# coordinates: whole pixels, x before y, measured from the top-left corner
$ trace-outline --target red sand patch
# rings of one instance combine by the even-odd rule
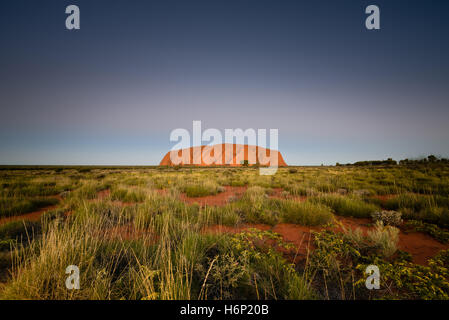
[[[441,250],[449,249],[449,244],[443,244],[426,234],[419,232],[406,233],[401,230],[400,229],[398,246],[400,250],[406,251],[411,254],[413,263],[423,265],[428,265],[428,259],[433,257]],[[361,229],[366,236],[367,230],[372,230],[374,226],[366,226],[373,223],[368,219],[362,219],[346,217],[337,217],[338,222],[339,221],[347,228],[349,227],[354,230],[357,228]],[[341,228],[339,228],[340,232]]]
[[[97,198],[101,200],[105,199],[105,198],[109,197],[111,192],[110,189],[104,189],[106,190],[102,190],[97,193]]]
[[[285,198],[282,194],[283,191],[285,191],[281,188],[273,188],[272,190],[271,188],[271,193],[269,194],[269,198],[281,198],[281,199]]]
[[[305,227],[300,225],[281,223],[272,228],[272,231],[277,233],[281,235],[284,241],[295,244],[296,249],[292,252],[283,252],[288,254],[293,255],[291,262],[296,263],[302,260],[306,260],[309,255],[315,248],[313,241],[313,236],[311,232],[320,230],[317,228]]]
[[[222,206],[226,205],[231,197],[239,198],[243,195],[247,188],[246,186],[240,187],[225,186],[225,191],[215,195],[211,195],[202,197],[188,197],[184,194],[181,194],[181,200],[189,204],[197,203],[201,206]]]
[[[154,191],[160,195],[164,195],[168,194],[168,190],[166,189],[154,189]]]
[[[37,211],[21,215],[14,216],[8,217],[0,218],[0,225],[2,225],[12,221],[29,221],[34,222],[39,220],[43,213],[56,208],[59,206],[57,205],[53,205],[51,206],[45,207]]]
[[[372,229],[373,228],[371,219],[363,218],[344,217],[340,216],[335,216],[336,221],[342,225],[345,229],[352,229],[353,231],[356,229],[361,229],[364,235],[366,235],[368,230]],[[340,232],[344,231],[342,227],[338,226],[334,229]]]
[[[50,206],[44,207],[36,211],[20,215],[13,216],[0,218],[0,225],[2,225],[12,221],[29,221],[34,222],[39,220],[42,214],[46,212],[47,211],[52,210],[58,207],[59,204],[55,204]],[[59,200],[57,201],[61,201],[63,200],[61,196],[59,195],[51,195],[53,196],[48,196],[48,198],[53,198]]]
[[[315,249],[313,242],[313,237],[312,232],[323,230],[323,227],[310,227],[292,224],[282,223],[272,227],[263,224],[245,225],[236,227],[222,226],[212,226],[205,229],[205,232],[224,233],[237,233],[250,228],[254,228],[262,230],[269,230],[280,234],[285,241],[294,244],[296,248],[295,256],[292,262],[297,262],[307,257],[308,254]],[[449,249],[449,244],[443,244],[429,236],[420,232],[406,233],[400,230],[398,247],[402,250],[411,254],[413,263],[421,265],[428,265],[428,259],[433,257],[441,250]],[[344,228],[354,230],[358,228],[366,235],[367,231],[373,229],[372,222],[370,219],[361,219],[349,217],[344,217],[336,216],[336,220],[342,224]],[[342,227],[338,226],[332,229],[338,232],[343,232]],[[291,255],[291,251],[287,254]]]
[[[269,230],[277,233],[281,235],[284,241],[295,244],[296,249],[288,251],[284,249],[280,249],[280,251],[288,255],[291,262],[295,263],[306,258],[310,251],[314,250],[311,232],[313,230],[317,230],[320,228],[312,228],[291,224],[279,224],[274,227],[263,224],[247,224],[235,227],[218,225],[211,226],[204,229],[204,233],[229,233],[234,234],[253,228],[265,231]],[[274,244],[269,241],[265,243],[272,246]]]
[[[404,251],[409,252],[412,256],[412,261],[417,264],[424,265],[428,265],[428,259],[434,257],[438,252],[442,250],[449,249],[449,245],[440,243],[428,235],[419,232],[407,233],[400,232],[399,237],[399,248]]]

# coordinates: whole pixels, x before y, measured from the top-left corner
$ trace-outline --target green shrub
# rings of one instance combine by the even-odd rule
[[[437,240],[443,243],[448,243],[449,241],[449,232],[438,227],[437,225],[433,224],[426,223],[421,221],[414,220],[410,220],[406,222],[405,227],[410,230],[414,231],[421,232],[428,234]]]
[[[278,210],[272,206],[266,193],[267,190],[265,188],[258,186],[253,186],[248,188],[242,198],[238,201],[234,203],[234,207],[236,211],[241,215],[246,222],[251,223],[262,223],[266,224],[273,225],[277,224],[279,220],[279,210]]]
[[[281,218],[283,222],[305,225],[310,226],[314,226],[327,224],[333,220],[333,216],[329,207],[321,204],[311,202],[311,201],[300,202],[293,200],[281,200],[280,203]]]
[[[241,218],[239,214],[234,210],[234,206],[228,205],[224,207],[208,207],[204,210],[200,212],[200,215],[206,216],[202,220],[207,222],[209,224],[216,224],[230,226],[236,226],[241,222]]]
[[[143,190],[130,188],[125,188],[119,187],[117,188],[112,188],[111,193],[111,199],[126,202],[143,202],[147,197],[147,195]]]
[[[447,280],[449,277],[449,250],[443,250],[438,255],[433,258],[429,259],[429,266],[416,265],[406,261],[395,261],[391,263],[377,259],[369,263],[377,265],[382,276],[382,282],[388,284],[389,290],[384,298],[396,299],[398,298],[411,300],[415,299],[436,300],[449,300],[449,283]],[[361,279],[355,286],[364,288],[365,280]],[[357,266],[358,270],[363,271],[368,265],[364,263]]]
[[[203,259],[196,266],[195,278],[202,280],[199,298],[212,299],[314,299],[316,295],[306,278],[298,273],[283,257],[281,253],[260,243],[264,241],[271,241],[272,246],[286,250],[292,250],[291,246],[283,241],[279,235],[268,231],[263,231],[251,229],[229,237],[225,237],[225,241],[218,245],[210,247],[206,252]]]

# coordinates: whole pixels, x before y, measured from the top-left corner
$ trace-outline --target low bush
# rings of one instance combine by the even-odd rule
[[[381,221],[377,221],[376,224],[375,229],[368,231],[367,236],[368,240],[373,243],[373,247],[378,247],[382,256],[388,258],[392,256],[397,250],[397,246],[399,238],[399,229],[391,226],[384,226]]]
[[[391,211],[385,210],[381,210],[383,211],[377,211],[371,214],[371,216],[375,222],[380,221],[385,225],[397,226],[401,225],[403,221],[401,217],[401,213],[400,212],[389,210]]]
[[[270,246],[291,250],[291,246],[283,241],[280,236],[271,232],[252,229],[229,237],[219,245],[213,246],[208,249],[203,258],[195,267],[195,278],[202,282],[199,298],[204,299],[315,299],[316,294],[305,277],[301,275],[283,258],[281,253],[275,250]],[[264,245],[264,241],[270,241],[271,246]]]

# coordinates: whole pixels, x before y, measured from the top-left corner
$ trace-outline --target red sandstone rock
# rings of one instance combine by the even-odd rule
[[[191,147],[187,149],[177,150],[179,158],[184,150],[184,160],[179,163],[179,165],[213,166],[220,165],[241,166],[246,159],[250,165],[258,163],[265,166],[271,165],[275,165],[275,163],[271,164],[269,160],[263,162],[263,159],[259,159],[259,152],[262,152],[269,159],[274,151],[273,157],[277,156],[278,162],[277,166],[282,167],[287,166],[280,152],[276,150],[272,150],[256,146],[252,146],[235,144],[222,144],[209,147],[209,149],[204,152],[205,146]],[[175,165],[172,161],[170,156],[171,152],[168,152],[160,162],[160,166],[171,166]],[[214,163],[210,164],[211,160],[207,161],[207,155],[211,156],[208,158],[221,158],[221,163]],[[218,150],[219,153],[215,156],[214,150]],[[249,156],[249,151],[251,151],[251,156]],[[206,156],[204,159],[202,155]]]

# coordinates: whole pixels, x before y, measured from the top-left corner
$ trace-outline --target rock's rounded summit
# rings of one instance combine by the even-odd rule
[[[247,163],[250,165],[258,164],[266,166],[276,165],[279,167],[287,166],[280,152],[276,150],[255,146],[236,144],[228,144],[225,143],[212,146],[198,146],[167,152],[159,164],[162,166],[186,165],[201,166],[241,166]],[[172,152],[181,159],[182,156],[182,160],[178,163],[173,163],[171,155]],[[275,160],[277,155],[277,164],[270,161],[271,157]],[[259,159],[259,154],[266,157],[266,160]],[[219,160],[217,162],[209,160],[212,157]],[[209,157],[209,159],[204,159],[204,156]],[[214,154],[217,150],[217,155]],[[204,150],[207,147],[208,149]]]

